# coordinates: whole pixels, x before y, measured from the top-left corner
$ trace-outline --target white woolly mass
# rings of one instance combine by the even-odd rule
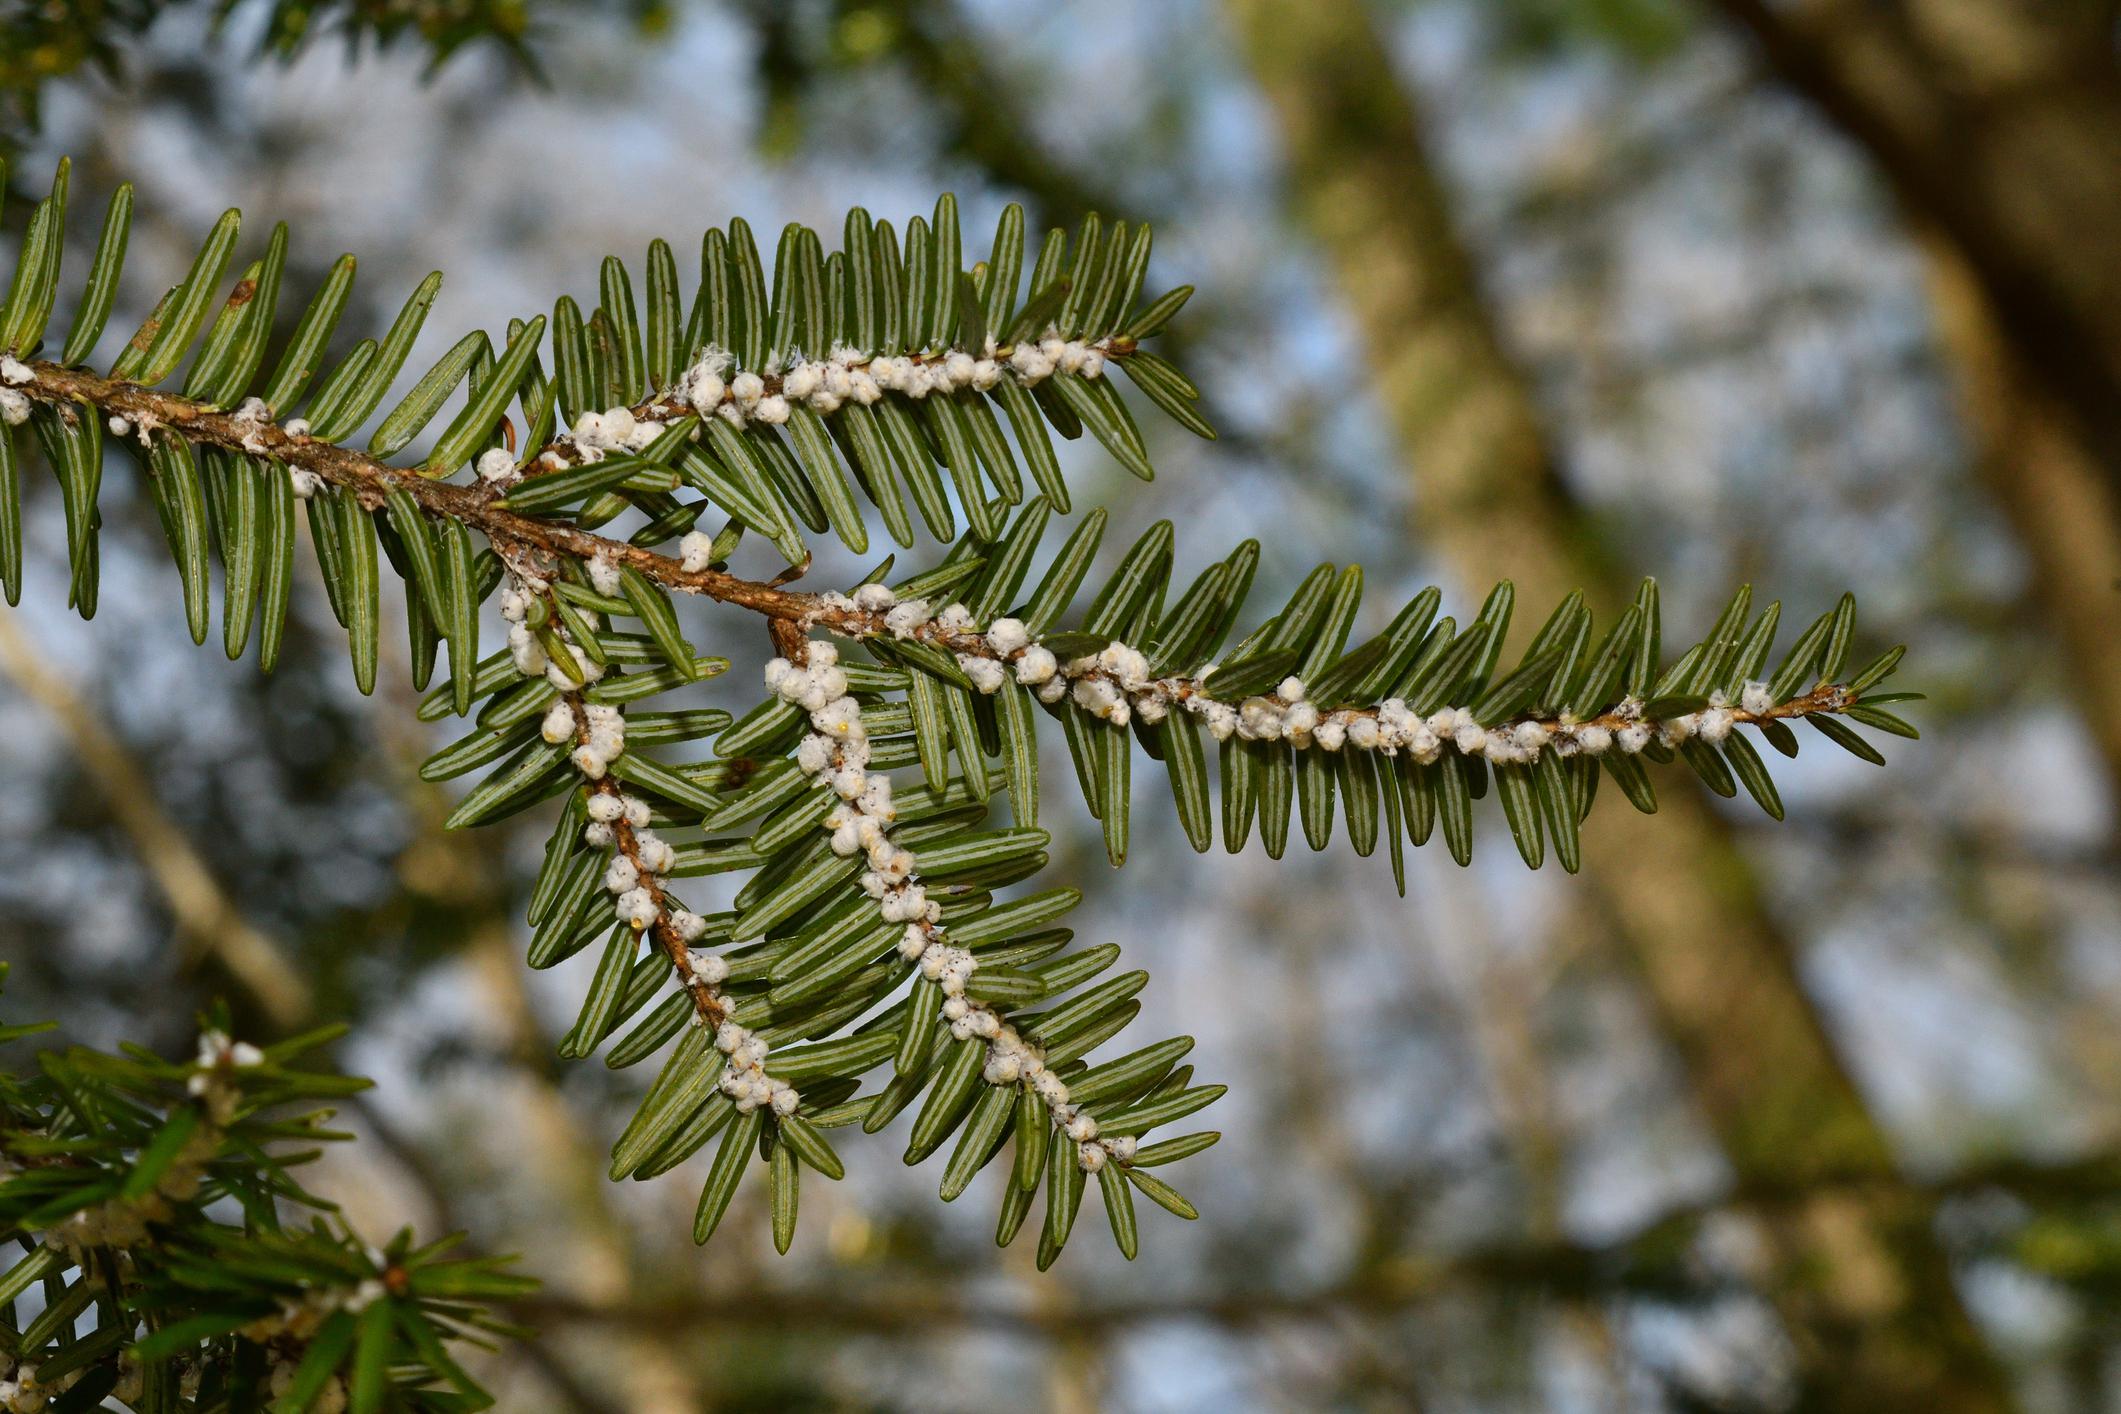
[[[706,569],[713,563],[713,537],[696,530],[687,533],[679,542],[680,566],[687,572],[696,573]]]
[[[607,764],[623,754],[625,748],[624,735],[624,720],[619,708],[612,704],[584,704],[581,714],[581,725],[587,730],[587,741],[577,749],[578,760],[585,751]]]
[[[1021,620],[1009,617],[1004,617],[995,620],[989,625],[985,636],[988,647],[996,654],[1006,657],[1028,647],[1030,642],[1030,635],[1027,627]]]
[[[742,1112],[767,1106],[778,1116],[794,1115],[801,1101],[795,1086],[765,1073],[766,1041],[729,1019],[715,989],[730,975],[728,960],[711,953],[685,950],[707,934],[707,920],[662,895],[658,880],[676,867],[676,849],[649,829],[652,816],[647,800],[606,787],[590,793],[583,839],[594,848],[611,850],[602,883],[614,897],[613,910],[619,919],[642,933],[662,925],[679,944],[673,956],[680,985],[696,994],[695,1024],[704,1024],[711,1008],[720,1018],[715,1044],[728,1057],[718,1084]],[[575,703],[564,697],[550,709],[540,731],[549,740],[566,740],[585,732],[589,739],[572,754],[577,771],[592,783],[604,779],[610,762],[624,751],[624,716],[617,704]],[[524,667],[526,655],[513,636],[529,634],[524,623],[532,599],[532,587],[514,579],[503,597],[503,615],[512,622],[512,646],[517,646],[517,664],[528,674],[542,669],[542,650],[536,667]],[[600,592],[613,592],[618,570],[609,560],[591,560],[588,571]],[[631,855],[616,850],[621,822],[631,831]]]
[[[642,451],[664,431],[664,423],[638,418],[629,407],[617,406],[602,412],[584,411],[564,438],[574,447],[580,464],[598,463],[609,452]]]
[[[825,416],[849,402],[871,405],[888,390],[916,400],[965,388],[987,391],[1006,377],[1029,389],[1062,370],[1090,380],[1102,377],[1110,351],[1109,340],[1064,340],[1050,336],[1011,347],[1006,354],[990,339],[979,354],[961,349],[932,354],[873,356],[839,345],[824,359],[813,359],[796,350],[764,369],[731,372],[735,362],[730,352],[710,345],[672,383],[669,399],[704,416],[717,415],[740,428],[753,419],[772,424],[785,423],[796,406]],[[573,434],[576,445],[593,461],[613,439],[625,441],[613,428],[613,410],[578,419]]]
[[[1129,693],[1138,693],[1149,687],[1151,682],[1149,661],[1142,652],[1124,643],[1116,641],[1106,646],[1097,656],[1095,665]]]
[[[1110,679],[1101,675],[1084,674],[1073,677],[1071,695],[1076,705],[1094,717],[1109,721],[1116,725],[1124,725],[1129,715],[1129,705],[1120,688]]]
[[[981,1039],[988,1044],[982,1076],[991,1085],[1029,1083],[1064,1134],[1078,1145],[1078,1162],[1091,1172],[1119,1154],[1118,1141],[1098,1140],[1096,1122],[1070,1103],[1066,1083],[1045,1067],[1043,1054],[1020,1035],[994,1008],[968,994],[978,961],[970,950],[951,945],[942,924],[942,910],[918,879],[918,856],[889,838],[897,816],[888,775],[865,771],[869,758],[866,733],[854,698],[843,698],[828,721],[813,721],[820,729],[797,744],[795,761],[805,775],[829,787],[841,800],[822,821],[836,856],[864,855],[869,867],[859,880],[885,922],[904,924],[898,954],[943,992],[942,1014],[956,1039]],[[812,689],[820,672],[838,672],[836,647],[811,641],[799,661],[776,659],[767,669],[769,687],[793,701]],[[977,683],[991,669],[995,691],[1003,684],[1000,662],[965,654],[960,660]],[[973,630],[970,610],[951,605],[936,622],[957,633]],[[740,1086],[739,1105],[758,1094],[752,1082],[729,1082]],[[1124,1156],[1132,1157],[1131,1139]]]
[[[923,600],[915,599],[896,603],[885,613],[884,626],[895,638],[904,639],[912,637],[916,630],[926,626],[929,619],[927,602]]]
[[[508,639],[512,660],[519,673],[531,677],[542,675],[561,692],[573,692],[579,685],[551,660],[545,645],[527,623],[534,596],[547,588],[541,581],[535,590],[518,575],[512,575],[500,601],[503,616],[510,624]],[[575,752],[577,767],[594,780],[623,749],[623,728],[617,707],[589,707],[591,740]],[[593,683],[604,677],[605,667],[574,654],[583,683]],[[563,622],[552,621],[550,629],[574,653],[574,640]],[[592,579],[597,573],[591,561]]]
[[[769,1048],[763,1039],[734,1021],[724,1020],[716,1031],[715,1045],[727,1058],[717,1087],[732,1099],[740,1113],[764,1107],[781,1116],[793,1114],[799,1106],[799,1095],[789,1082],[769,1076],[763,1066]]]
[[[1212,737],[1219,743],[1228,741],[1235,733],[1238,725],[1238,713],[1227,704],[1206,699],[1196,710],[1208,727]]]
[[[576,685],[575,680],[569,677],[558,664],[548,661],[543,674],[554,687],[565,691],[572,690]],[[603,677],[605,671],[604,666],[577,658],[576,663],[583,683],[594,683]],[[573,640],[563,627],[560,631],[563,640],[571,644]]]
[[[958,654],[957,660],[961,668],[977,690],[986,695],[991,695],[999,691],[1006,683],[1008,676],[1007,670],[1002,663],[992,658],[968,654]]]
[[[1058,670],[1058,664],[1054,653],[1042,646],[1033,646],[1023,650],[1017,660],[1016,675],[1018,682],[1030,686],[1041,685],[1053,680]]]
[[[675,863],[675,850],[669,843],[647,829],[637,829],[635,833],[635,848],[642,869],[658,876],[668,874]]]
[[[623,594],[624,583],[619,567],[614,559],[607,554],[600,554],[585,561],[585,568],[593,588],[600,594],[610,597],[619,597]]]
[[[575,721],[573,712],[564,699],[554,701],[541,722],[540,733],[542,739],[551,744],[557,744],[571,739],[575,732]]]
[[[1401,698],[1389,698],[1371,707],[1333,709],[1315,703],[1300,676],[1285,677],[1271,694],[1254,695],[1234,704],[1214,700],[1202,689],[1215,668],[1202,669],[1196,682],[1155,677],[1145,653],[1117,639],[1091,654],[1062,662],[1016,618],[997,618],[981,635],[967,607],[955,603],[934,614],[923,600],[896,601],[866,585],[853,596],[824,595],[820,619],[848,609],[884,610],[883,631],[900,640],[920,639],[949,648],[974,688],[987,695],[1001,690],[1011,675],[1049,705],[1066,698],[1092,716],[1121,727],[1137,716],[1152,724],[1181,709],[1199,718],[1216,740],[1288,741],[1295,747],[1374,752],[1432,763],[1449,751],[1499,764],[1531,764],[1548,751],[1567,756],[1639,752],[1655,738],[1673,745],[1696,736],[1721,744],[1740,723],[1770,717],[1775,706],[1764,683],[1746,683],[1735,708],[1718,693],[1702,711],[1647,724],[1640,721],[1642,701],[1629,697],[1600,719],[1484,723],[1462,706],[1419,715]],[[985,651],[960,648],[967,634],[978,636]],[[769,682],[778,685],[786,668],[769,666]]]
[[[658,912],[652,894],[648,889],[636,887],[621,893],[616,900],[615,909],[618,918],[638,930],[646,930],[655,920]]]

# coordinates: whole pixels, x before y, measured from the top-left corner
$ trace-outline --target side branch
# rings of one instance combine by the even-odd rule
[[[1136,711],[1152,722],[1174,708],[1200,716],[1217,738],[1282,739],[1300,747],[1411,750],[1423,760],[1454,752],[1501,762],[1533,761],[1546,749],[1600,755],[1611,747],[1632,753],[1654,738],[1674,745],[1698,732],[1719,742],[1737,725],[1843,713],[1858,703],[1860,692],[1826,682],[1783,702],[1750,691],[1740,700],[1661,720],[1645,715],[1643,702],[1629,699],[1582,718],[1513,717],[1504,722],[1482,722],[1460,707],[1416,719],[1399,700],[1325,710],[1304,700],[1303,684],[1294,679],[1237,703],[1215,700],[1210,668],[1194,676],[1149,677],[1142,653],[1115,642],[1093,655],[1062,660],[1009,619],[983,630],[957,605],[933,614],[919,600],[901,604],[877,585],[861,597],[804,592],[706,567],[554,520],[530,517],[493,503],[488,487],[441,482],[280,424],[253,405],[230,412],[202,402],[43,361],[0,362],[0,381],[31,399],[66,410],[89,407],[144,439],[160,433],[279,463],[348,490],[373,511],[394,491],[404,491],[431,517],[458,522],[485,535],[512,565],[528,556],[632,568],[660,587],[754,610],[792,631],[815,628],[846,638],[919,641],[951,654],[981,691],[996,692],[1011,674],[1051,704],[1068,695],[1095,716],[1122,727]]]
[[[394,490],[405,490],[430,516],[461,522],[504,547],[533,550],[557,559],[600,560],[630,566],[664,587],[750,608],[775,619],[798,619],[810,611],[814,597],[709,569],[687,570],[677,559],[560,522],[537,519],[491,504],[482,488],[432,480],[338,444],[289,430],[267,417],[226,411],[198,401],[42,361],[21,363],[10,360],[0,370],[8,386],[34,400],[65,409],[88,407],[107,417],[123,418],[142,439],[164,430],[193,443],[268,459],[351,491],[372,511]]]

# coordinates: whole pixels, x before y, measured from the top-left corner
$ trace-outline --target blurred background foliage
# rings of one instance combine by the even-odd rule
[[[703,1255],[685,1241],[687,1184],[607,1185],[600,1160],[637,1080],[552,1056],[580,979],[525,972],[519,918],[541,826],[447,837],[402,679],[357,695],[313,584],[271,680],[186,647],[153,515],[123,477],[107,491],[106,590],[94,623],[0,616],[0,942],[22,1014],[61,1016],[74,1040],[188,1047],[195,1010],[220,995],[261,1042],[316,1017],[355,1022],[336,1060],[382,1082],[350,1117],[368,1139],[321,1166],[358,1228],[466,1228],[480,1250],[521,1250],[547,1288],[521,1312],[548,1332],[486,1370],[505,1409],[1106,1408],[2085,1410],[2121,1406],[2121,875],[2115,802],[2121,785],[2121,90],[2111,3],[1995,0],[1219,0],[670,0],[666,3],[17,0],[0,6],[0,138],[30,182],[69,152],[84,190],[140,182],[134,261],[165,270],[225,204],[293,222],[301,278],[350,248],[379,292],[448,270],[433,339],[594,287],[596,257],[743,215],[756,226],[918,210],[955,189],[975,230],[1010,198],[1054,222],[1095,210],[1158,221],[1160,278],[1202,287],[1181,333],[1225,439],[1209,448],[1160,427],[1153,487],[1078,448],[1070,481],[1132,528],[1182,513],[1195,549],[1262,534],[1264,595],[1324,557],[1364,562],[1384,601],[1435,577],[1454,600],[1505,574],[1536,602],[1660,573],[1675,624],[1701,625],[1730,581],[1754,578],[1809,616],[1848,583],[1932,702],[1886,772],[1815,750],[1785,774],[1786,826],[1670,789],[1658,817],[1602,816],[1587,830],[1584,877],[1526,876],[1505,846],[1463,871],[1423,850],[1402,904],[1377,860],[1195,858],[1158,808],[1142,812],[1131,869],[1107,878],[1093,821],[1056,809],[1058,868],[1090,892],[1082,923],[1155,971],[1148,1023],[1199,1035],[1202,1070],[1232,1082],[1221,1149],[1191,1179],[1205,1216],[1132,1268],[1093,1243],[1042,1278],[989,1244],[985,1207],[938,1209],[881,1145],[859,1150],[786,1261],[770,1258],[762,1210]],[[63,586],[56,493],[30,502],[33,603]],[[1263,1035],[1244,1000],[1267,988],[1302,1025]],[[725,615],[704,640],[742,661],[766,651]]]

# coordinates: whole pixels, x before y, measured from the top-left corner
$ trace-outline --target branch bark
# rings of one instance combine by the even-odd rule
[[[1000,652],[977,627],[954,627],[935,616],[895,629],[888,610],[859,607],[848,597],[790,590],[778,579],[761,583],[715,569],[693,570],[671,556],[581,529],[569,522],[528,517],[498,503],[488,487],[435,480],[331,442],[288,431],[275,421],[232,415],[205,403],[59,365],[37,361],[20,391],[77,417],[82,409],[126,419],[144,437],[167,435],[300,468],[356,496],[369,510],[379,509],[393,492],[404,492],[430,518],[455,521],[483,534],[512,570],[569,558],[629,566],[663,588],[745,608],[767,616],[777,651],[792,655],[812,626],[851,639],[913,638],[953,654],[1014,663],[1030,648]],[[1858,703],[1859,694],[1840,684],[1822,682],[1783,703],[1723,709],[1733,725],[1816,715],[1839,715]],[[1617,732],[1626,726],[1660,727],[1661,721],[1641,715],[1642,702],[1625,698],[1571,724]],[[1173,705],[1213,696],[1207,666],[1198,674],[1157,678],[1146,685]],[[1548,551],[1533,537],[1520,547],[1531,563],[1517,578],[1541,591],[1560,579]],[[1129,690],[1119,672],[1093,656],[1067,662],[1060,671],[1069,679],[1101,679],[1122,695]],[[1510,723],[1533,722],[1555,733],[1565,726],[1559,717],[1520,716]],[[1378,704],[1363,704],[1338,715],[1379,717]],[[1438,750],[1471,752],[1475,749],[1445,741]],[[1510,437],[1511,426],[1475,428]],[[1497,519],[1475,509],[1468,523]],[[570,696],[570,705],[580,716],[581,701]]]
[[[1822,1190],[1772,1217],[1769,1291],[1795,1342],[1811,1407],[1999,1411],[2011,1403],[2002,1375],[1957,1297],[1926,1198],[1900,1180],[1887,1139],[1865,1106],[1799,979],[1791,945],[1766,916],[1744,862],[1697,792],[1667,791],[1659,815],[1585,833],[1586,873],[1632,951],[1666,1033],[1685,1063],[1693,1098],[1718,1137],[1738,1183],[1802,1190],[1830,1175],[1867,1175],[1861,1188]],[[1238,44],[1280,121],[1292,207],[1338,279],[1367,347],[1375,388],[1419,482],[1419,519],[1466,582],[1511,576],[1534,602],[1551,602],[1579,583],[1610,603],[1619,596],[1610,564],[1563,487],[1530,388],[1501,339],[1455,229],[1450,198],[1428,158],[1419,121],[1359,0],[1316,0],[1296,25],[1274,0],[1226,0]]]

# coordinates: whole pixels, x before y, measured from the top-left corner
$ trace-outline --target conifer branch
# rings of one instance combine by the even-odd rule
[[[955,656],[1010,666],[1028,684],[1063,682],[1086,706],[1097,702],[1108,715],[1119,702],[1191,706],[1219,722],[1224,703],[1201,677],[1181,674],[1150,678],[1128,668],[1141,654],[1111,640],[1057,668],[1044,641],[1020,640],[1013,629],[998,637],[939,615],[912,618],[885,605],[867,609],[844,594],[797,591],[713,569],[557,521],[522,515],[508,509],[497,482],[468,486],[438,481],[300,431],[293,433],[263,413],[226,412],[188,399],[48,363],[0,363],[0,380],[28,398],[60,408],[81,407],[127,423],[144,439],[161,429],[200,445],[270,460],[353,492],[372,510],[381,509],[392,490],[406,492],[436,521],[455,521],[488,537],[504,555],[623,565],[670,591],[693,594],[850,640],[891,638],[930,644]],[[1634,729],[1676,745],[1705,725],[1719,743],[1733,726],[1847,712],[1860,698],[1845,686],[1820,682],[1798,697],[1770,703],[1763,694],[1704,712],[1646,715],[1641,701],[1620,700],[1587,717],[1520,715],[1506,722],[1525,756],[1513,757],[1499,733],[1490,749],[1489,723],[1467,714],[1457,728],[1436,733],[1438,751],[1532,761],[1549,741],[1575,739],[1596,756],[1614,735]],[[1243,730],[1248,739],[1290,737],[1303,746],[1376,738],[1354,724],[1390,714],[1383,703],[1340,704],[1327,710],[1325,739],[1307,727],[1292,731],[1286,717],[1305,699],[1302,683],[1292,677],[1269,692],[1244,694],[1281,718],[1271,729]],[[557,459],[547,472],[581,463],[573,442],[554,442],[539,456]],[[643,403],[639,414],[668,410],[662,403]]]
[[[0,1406],[13,1411],[96,1407],[107,1396],[143,1408],[209,1407],[216,1399],[319,1410],[380,1407],[384,1399],[420,1405],[450,1386],[473,1409],[490,1403],[445,1350],[445,1343],[510,1332],[490,1306],[535,1290],[493,1258],[448,1258],[447,1243],[416,1248],[406,1232],[381,1249],[365,1245],[293,1176],[317,1143],[346,1137],[324,1128],[329,1111],[293,1112],[292,1106],[353,1093],[367,1082],[297,1070],[289,1062],[338,1032],[336,1028],[263,1049],[232,1039],[218,1017],[208,1020],[191,1061],[171,1064],[137,1051],[122,1058],[78,1049],[43,1054],[35,1076],[0,1075],[0,1233],[25,1249],[0,1280],[5,1305],[41,1282],[45,1302],[32,1320],[0,1323]],[[313,1224],[283,1224],[282,1204],[315,1211]],[[43,1027],[0,1027],[0,1041],[16,1041]]]
[[[262,412],[228,411],[191,399],[43,361],[0,363],[0,385],[73,418],[75,409],[91,409],[99,419],[119,419],[144,445],[160,430],[197,446],[266,459],[352,492],[371,511],[382,509],[391,491],[406,492],[433,520],[458,522],[514,553],[585,562],[600,560],[630,566],[670,590],[701,595],[782,619],[800,619],[808,610],[810,597],[711,569],[687,570],[678,559],[556,521],[519,514],[492,498],[485,487],[436,481],[342,445],[287,428]]]
[[[512,321],[504,346],[470,333],[384,411],[440,279],[424,280],[388,331],[322,367],[353,267],[333,267],[270,375],[263,372],[287,241],[283,228],[208,320],[238,229],[232,212],[105,375],[87,369],[117,282],[130,194],[116,197],[76,324],[57,358],[39,353],[55,297],[69,174],[37,209],[0,321],[0,580],[12,600],[22,579],[17,427],[26,425],[64,491],[72,604],[94,612],[98,495],[106,446],[137,450],[177,562],[192,636],[206,636],[211,558],[220,554],[225,649],[276,659],[303,502],[326,591],[365,691],[375,682],[382,563],[402,578],[415,685],[449,662],[418,714],[471,726],[420,768],[428,781],[479,774],[448,822],[473,826],[560,800],[528,910],[533,968],[596,948],[596,964],[560,1054],[623,1067],[664,1057],[610,1156],[613,1179],[664,1174],[715,1142],[692,1233],[707,1241],[755,1161],[764,1160],[777,1247],[793,1241],[802,1171],[840,1178],[831,1128],[881,1129],[916,1102],[908,1163],[956,1139],[939,1188],[947,1201],[1008,1152],[996,1239],[1011,1242],[1043,1191],[1040,1267],[1058,1258],[1091,1175],[1122,1253],[1136,1254],[1135,1192],[1186,1218],[1193,1205],[1151,1171],[1212,1146],[1215,1132],[1148,1137],[1215,1101],[1223,1087],[1194,1082],[1183,1035],[1093,1061],[1141,1012],[1142,971],[1107,976],[1118,947],[1071,948],[1072,888],[1009,894],[1046,865],[1035,717],[1056,718],[1114,865],[1127,857],[1135,744],[1165,769],[1182,828],[1197,850],[1215,840],[1204,729],[1216,748],[1224,844],[1283,853],[1293,813],[1313,849],[1327,846],[1341,817],[1359,854],[1384,844],[1404,890],[1403,846],[1440,833],[1461,864],[1473,847],[1472,801],[1494,791],[1523,859],[1579,867],[1578,830],[1604,780],[1654,810],[1646,761],[1682,760],[1713,788],[1782,813],[1773,782],[1741,728],[1793,755],[1798,717],[1865,759],[1882,760],[1842,719],[1911,736],[1877,691],[1899,649],[1846,676],[1856,611],[1846,595],[1769,668],[1781,611],[1738,589],[1705,637],[1666,663],[1654,581],[1599,634],[1579,593],[1555,608],[1512,666],[1502,660],[1516,593],[1503,583],[1462,626],[1425,589],[1370,640],[1349,645],[1363,606],[1360,568],[1320,565],[1250,634],[1238,636],[1260,551],[1247,540],[1172,598],[1173,527],[1151,526],[1078,611],[1107,517],[1092,510],[1049,555],[1045,531],[1069,501],[1048,437],[1087,432],[1144,478],[1148,452],[1110,370],[1184,428],[1212,437],[1187,379],[1143,345],[1186,303],[1187,287],[1139,305],[1149,233],[1121,222],[1049,234],[1029,268],[1021,212],[1005,211],[989,259],[964,269],[954,199],[897,233],[855,211],[840,252],[789,226],[768,283],[748,226],[708,231],[688,316],[669,246],[650,246],[643,319],[624,263],[606,259],[594,314],[562,297],[549,320]],[[718,707],[646,708],[730,666],[693,648],[673,603],[682,594],[758,613],[773,631],[765,699],[736,719]],[[789,587],[810,563],[798,526],[867,548],[861,493],[900,544],[914,544],[912,508],[946,550],[928,569],[887,583],[889,559],[844,594]],[[695,914],[676,894],[684,879],[747,874],[724,912]],[[747,534],[767,540],[790,568],[758,579],[728,568]],[[461,406],[416,465],[393,462],[461,393]],[[482,608],[497,592],[507,648],[480,655]],[[668,762],[654,748],[712,742],[710,759]],[[380,412],[366,451],[348,440]]]

